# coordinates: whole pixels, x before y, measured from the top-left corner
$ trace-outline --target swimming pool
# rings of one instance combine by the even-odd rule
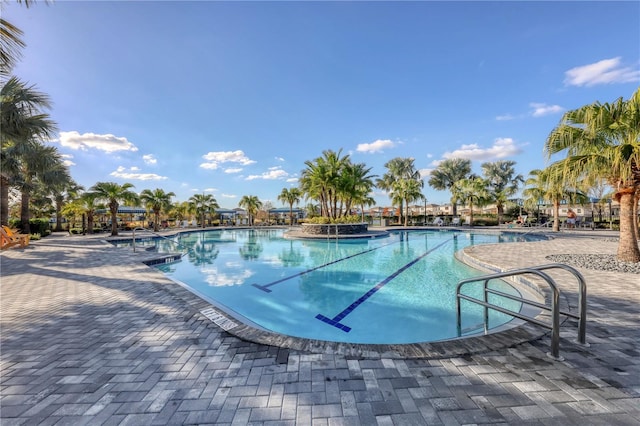
[[[458,337],[455,316],[455,288],[458,280],[479,275],[478,271],[466,266],[455,260],[454,253],[469,245],[516,241],[523,238],[515,234],[488,234],[429,230],[392,232],[387,238],[343,240],[328,239],[314,240],[284,239],[284,230],[268,229],[227,229],[179,234],[176,239],[187,252],[182,261],[158,266],[169,278],[180,283],[244,323],[282,334],[311,339],[355,343],[408,343],[437,341]],[[465,301],[462,329],[467,334],[482,331],[483,308]],[[488,326],[495,328],[511,320],[511,316],[491,311]],[[157,246],[160,251],[176,251],[176,244],[159,239],[143,243]],[[519,311],[520,303],[493,296],[489,301]],[[512,294],[518,294],[517,290],[506,283],[496,282],[490,286]],[[481,297],[480,291],[470,287],[469,294]]]

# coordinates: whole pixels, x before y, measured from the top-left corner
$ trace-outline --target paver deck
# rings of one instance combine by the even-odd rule
[[[318,353],[248,342],[226,332],[200,312],[208,305],[141,261],[152,255],[113,247],[97,238],[54,235],[23,249],[7,250],[0,255],[1,278],[0,293],[0,422],[4,425],[66,424],[115,425],[191,424],[410,425],[507,424],[556,425],[640,425],[640,275],[579,269],[589,285],[587,337],[588,348],[575,343],[575,321],[567,321],[562,328],[560,350],[564,362],[547,358],[550,340],[547,335],[532,341],[477,354],[430,358],[408,358],[336,353]],[[550,241],[469,247],[465,254],[482,263],[504,269],[549,263],[545,255],[573,253],[614,253],[617,244],[602,233],[575,232]],[[557,276],[567,302],[575,307],[576,281]]]

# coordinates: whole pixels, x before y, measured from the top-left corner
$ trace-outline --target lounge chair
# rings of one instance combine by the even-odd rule
[[[432,221],[431,225],[439,226],[443,226],[444,225],[444,221],[441,217],[437,217]]]
[[[451,225],[454,226],[459,226],[461,222],[460,223],[460,218],[458,217],[454,217],[451,222]]]
[[[3,250],[15,246],[20,246],[20,248],[25,248],[29,243],[30,235],[15,234],[11,229],[6,226],[2,226],[0,229],[0,249]]]

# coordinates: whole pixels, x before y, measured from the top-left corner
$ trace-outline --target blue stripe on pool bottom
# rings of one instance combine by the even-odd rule
[[[270,293],[271,291],[269,287],[291,279],[314,271],[336,263],[358,256],[365,254],[389,245],[397,243],[395,240],[394,242],[382,245],[342,258],[338,259],[322,265],[301,272],[288,277],[283,278],[265,285],[262,285],[254,283],[251,285],[265,292]]]
[[[349,332],[351,328],[339,322],[343,319],[370,297],[392,280],[407,269],[432,252],[452,240],[450,239],[439,244],[405,265],[379,283],[333,318],[329,318],[321,314],[317,314],[315,318],[326,323],[344,331]]]

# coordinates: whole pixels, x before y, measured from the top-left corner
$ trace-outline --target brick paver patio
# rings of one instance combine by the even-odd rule
[[[0,424],[147,425],[160,424],[439,425],[489,424],[590,425],[640,425],[640,275],[582,270],[589,286],[587,348],[576,343],[575,320],[567,321],[562,328],[560,350],[564,362],[548,358],[549,336],[490,352],[439,359],[410,359],[308,352],[247,342],[224,331],[200,312],[209,305],[140,261],[152,254],[118,249],[96,238],[53,235],[22,250],[14,249],[1,253],[0,318],[1,332],[0,363]],[[508,244],[469,248],[466,254],[481,262],[503,268],[545,264],[547,254],[584,253],[614,253],[617,243],[599,233],[576,232],[545,242]],[[571,305],[575,307],[576,283],[559,274],[558,281]]]

